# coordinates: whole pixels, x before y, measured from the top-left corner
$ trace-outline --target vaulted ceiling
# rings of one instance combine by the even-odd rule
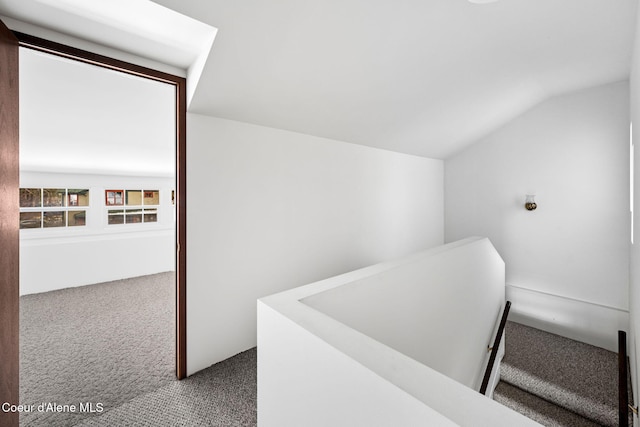
[[[190,104],[189,111],[433,158],[447,158],[549,96],[628,78],[635,27],[637,0],[503,0],[483,6],[463,0],[207,0],[154,0],[158,4],[218,29],[216,39],[202,70],[202,74]],[[15,9],[16,1],[0,0],[0,13],[64,32],[64,22],[50,20],[34,11],[20,15]],[[33,3],[53,3],[57,0],[27,0]],[[83,35],[91,39],[90,28]],[[173,29],[162,27],[169,34]]]

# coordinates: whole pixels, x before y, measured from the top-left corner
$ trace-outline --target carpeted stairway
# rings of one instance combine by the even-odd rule
[[[506,353],[501,366],[501,380],[494,393],[495,400],[546,426],[618,426],[618,417],[617,354],[610,351],[512,322],[508,322],[505,334]]]

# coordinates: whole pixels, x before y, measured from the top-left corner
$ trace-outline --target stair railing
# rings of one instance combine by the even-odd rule
[[[628,376],[627,351],[626,332],[619,330],[618,333],[618,378],[619,412],[619,427],[628,427],[629,412],[628,389]]]
[[[501,320],[494,341],[486,370],[485,371],[482,383],[481,382],[480,393],[484,395],[486,394],[487,389],[491,376],[499,348],[506,324],[511,304],[511,301],[506,301]]]

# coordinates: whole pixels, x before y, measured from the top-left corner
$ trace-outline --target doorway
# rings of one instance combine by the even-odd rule
[[[19,282],[18,277],[19,231],[18,128],[18,47],[22,46],[108,68],[168,83],[176,87],[176,191],[175,195],[176,215],[176,375],[179,380],[186,376],[186,183],[186,79],[45,40],[25,34],[12,32],[0,21],[0,120],[0,156],[2,183],[0,194],[3,202],[0,206],[0,246],[2,253],[0,275],[0,315],[3,325],[0,335],[2,362],[0,366],[0,400],[17,405],[19,384],[18,379],[19,364],[18,353]],[[18,425],[18,411],[0,412],[0,419],[3,425]]]
[[[176,241],[175,264],[175,281],[176,331],[175,374],[178,379],[186,377],[186,166],[186,133],[185,129],[186,113],[186,82],[183,78],[148,69],[41,39],[20,33],[14,33],[19,40],[21,47],[102,67],[109,70],[121,72],[170,85],[175,89],[175,183],[173,192],[164,194],[164,198],[170,197],[175,205],[175,223]],[[72,214],[78,226],[83,220],[77,214],[84,210],[80,207],[71,208],[71,203],[75,203],[83,196],[76,191],[82,189],[65,187],[65,202],[69,206],[57,212],[64,212],[64,222],[68,226]],[[154,211],[146,212],[142,206],[137,206],[141,212],[121,212],[125,225],[130,218],[133,223],[138,216],[144,222],[145,218],[153,220]],[[150,188],[117,188],[123,191],[122,195],[134,197],[138,192],[142,199],[148,195],[153,200],[155,187]],[[68,269],[61,266],[62,274],[73,274],[73,268]],[[112,213],[117,216],[117,212],[111,212],[104,208],[102,214],[108,216]],[[55,215],[49,219],[60,221]],[[44,217],[40,223],[44,229]]]

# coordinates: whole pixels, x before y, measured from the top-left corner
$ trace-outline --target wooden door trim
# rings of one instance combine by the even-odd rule
[[[16,406],[19,402],[19,190],[19,71],[18,40],[0,20],[0,204],[0,404],[10,403]],[[15,412],[0,410],[0,425],[14,427],[19,425],[19,413]]]
[[[19,41],[20,46],[106,68],[174,85],[176,89],[176,181],[177,231],[176,280],[176,375],[179,380],[187,376],[186,341],[186,258],[186,218],[186,112],[187,106],[186,79],[181,77],[112,58],[19,32],[13,31]]]

